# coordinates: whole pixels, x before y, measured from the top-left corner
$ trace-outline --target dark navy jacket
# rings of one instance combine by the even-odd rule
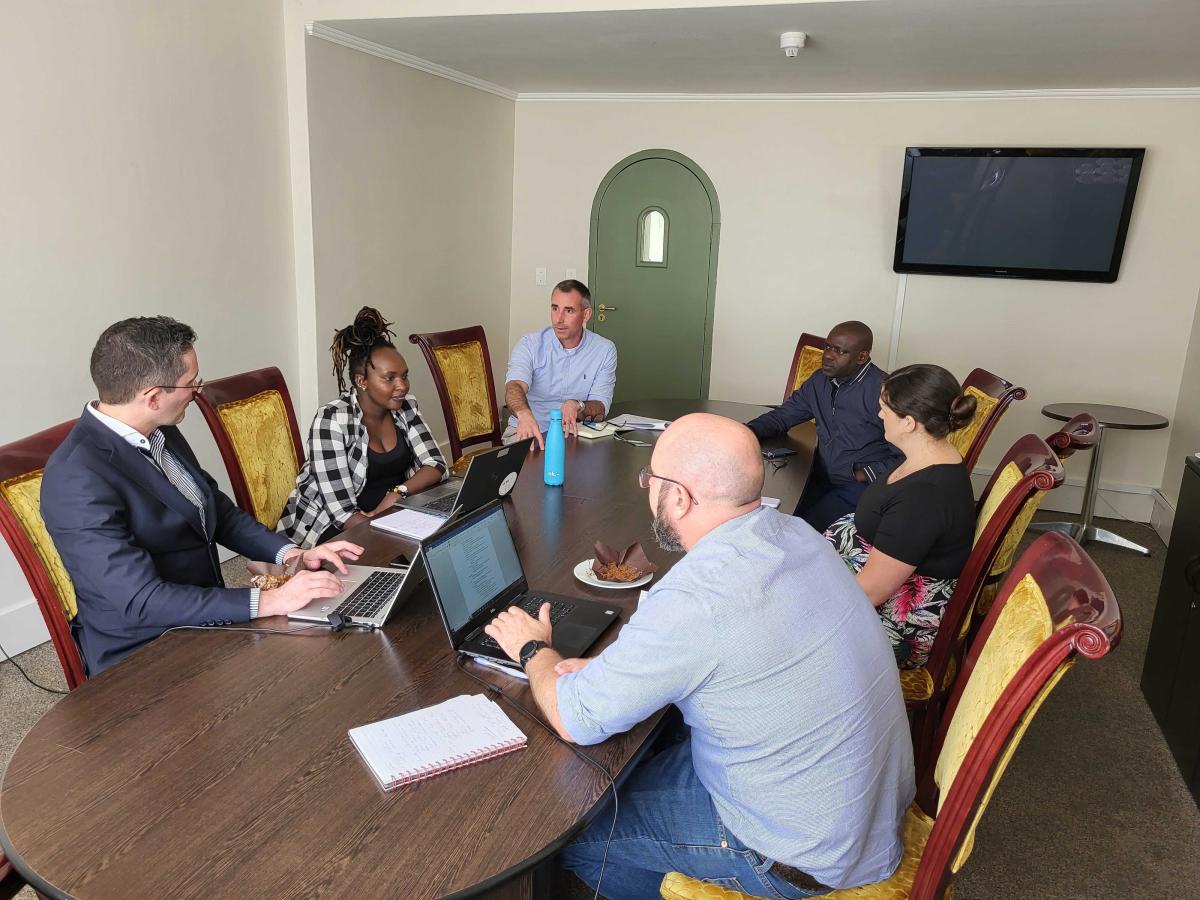
[[[879,393],[886,374],[873,363],[868,363],[853,379],[843,382],[838,389],[835,402],[832,380],[818,370],[779,407],[754,419],[747,424],[759,439],[782,434],[794,426],[812,419],[816,420],[820,468],[832,484],[854,482],[853,467],[863,468],[869,482],[884,477],[900,464],[903,458],[899,450],[885,440],[882,421],[879,417]]]
[[[94,676],[173,626],[248,621],[250,590],[225,588],[216,549],[217,543],[255,560],[273,561],[287,539],[269,530],[234,505],[199,464],[177,427],[162,427],[166,447],[189,472],[204,496],[206,529],[202,526],[198,509],[142,454],[85,409],[72,431],[47,462],[41,490],[41,514],[77,591],[78,615],[73,627],[89,676]]]

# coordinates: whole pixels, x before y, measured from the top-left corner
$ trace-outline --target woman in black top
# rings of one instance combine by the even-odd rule
[[[946,604],[972,548],[975,526],[974,498],[968,472],[946,435],[970,422],[975,412],[975,398],[964,394],[952,374],[939,366],[922,364],[903,367],[883,381],[880,415],[887,440],[901,450],[906,459],[884,480],[877,480],[866,489],[855,512],[837,520],[825,533],[855,573],[858,583],[879,612],[901,668],[913,668],[925,665]]]

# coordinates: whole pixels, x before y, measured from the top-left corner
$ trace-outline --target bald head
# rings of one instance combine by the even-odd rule
[[[758,441],[745,425],[730,419],[698,412],[675,420],[657,442],[651,460],[651,467],[654,472],[682,482],[702,506],[712,509],[733,509],[757,501],[761,495],[764,477]]]
[[[836,324],[829,334],[831,339],[836,335],[850,339],[853,343],[853,352],[862,351],[870,351],[873,347],[873,334],[869,326],[860,321],[852,320]]]
[[[821,371],[827,376],[839,382],[845,379],[852,378],[869,362],[873,341],[871,329],[864,323],[857,321],[847,321],[837,325],[829,332],[823,354]]]

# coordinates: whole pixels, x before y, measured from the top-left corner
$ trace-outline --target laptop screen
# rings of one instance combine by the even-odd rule
[[[502,508],[498,505],[489,512],[470,521],[466,525],[435,538],[424,546],[425,561],[451,631],[458,632],[478,610],[523,578],[523,572]]]

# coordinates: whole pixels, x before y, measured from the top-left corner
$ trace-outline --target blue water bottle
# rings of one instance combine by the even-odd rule
[[[553,410],[550,414],[549,427],[546,436],[544,455],[544,484],[556,486],[562,485],[564,481],[565,461],[565,444],[563,432],[562,414],[560,410]]]

